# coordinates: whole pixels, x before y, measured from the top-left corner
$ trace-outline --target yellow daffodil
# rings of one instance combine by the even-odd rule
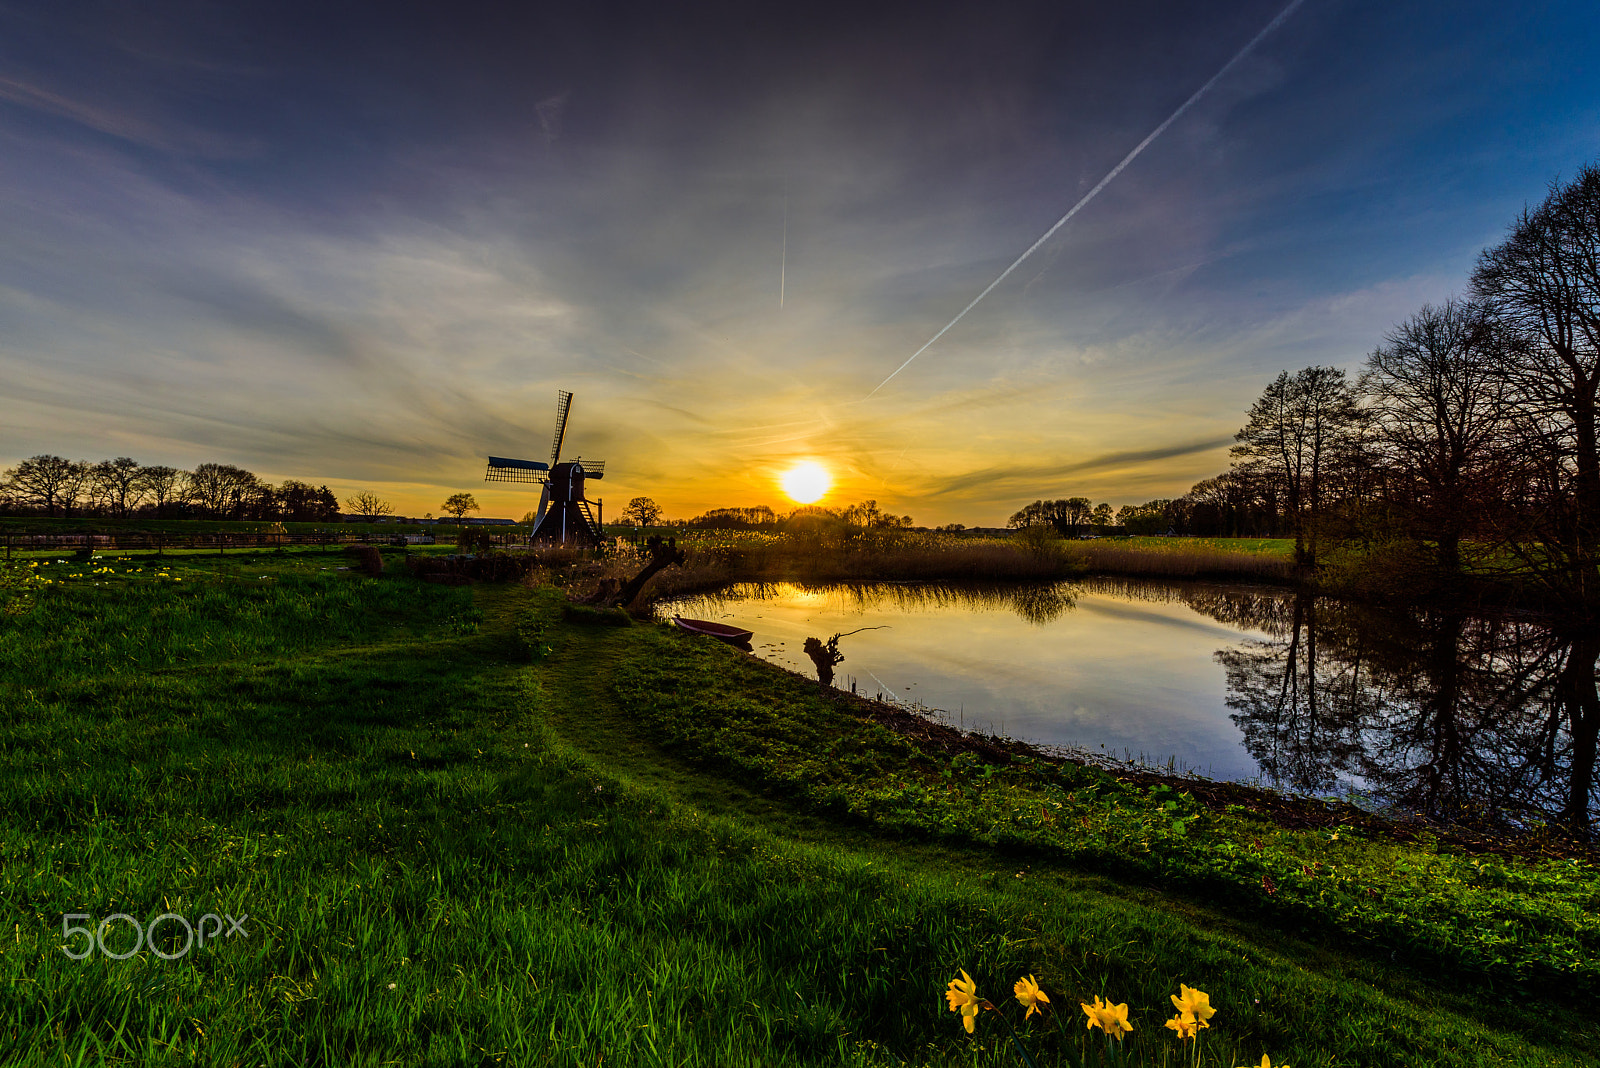
[[[1238,1068],[1273,1068],[1273,1065],[1268,1054],[1264,1054],[1259,1065],[1243,1066],[1238,1066]],[[1291,1068],[1291,1066],[1286,1064],[1281,1064],[1276,1068]]]
[[[1209,994],[1180,983],[1180,995],[1173,995],[1170,999],[1180,1015],[1186,1016],[1192,1019],[1202,1028],[1208,1028],[1210,1019],[1216,1012],[1209,1004]]]
[[[977,995],[975,983],[963,969],[960,980],[952,980],[948,985],[946,996],[950,1011],[961,1013],[963,1026],[969,1034],[974,1032],[975,1018],[980,1009],[980,1000]]]
[[[1086,1003],[1079,1003],[1088,1016],[1086,1028],[1091,1030],[1097,1025],[1109,1036],[1114,1037],[1120,1042],[1124,1033],[1129,1033],[1133,1029],[1127,1018],[1128,1014],[1128,1007],[1126,1003],[1114,1005],[1097,996],[1093,1005]]]
[[[1036,1013],[1043,1014],[1039,1004],[1049,1004],[1049,998],[1038,986],[1032,974],[1023,979],[1019,979],[1014,985],[1015,996],[1019,1002],[1027,1008],[1024,1020]]]
[[[1199,1024],[1193,1016],[1184,1012],[1165,1022],[1165,1027],[1174,1030],[1179,1039],[1192,1039],[1196,1037]]]

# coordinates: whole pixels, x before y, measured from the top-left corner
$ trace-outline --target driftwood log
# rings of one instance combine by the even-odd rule
[[[636,600],[646,583],[659,572],[669,566],[683,564],[686,558],[684,552],[677,547],[675,538],[664,541],[660,536],[651,536],[645,545],[651,557],[644,568],[617,591],[609,601],[609,605],[626,608]]]

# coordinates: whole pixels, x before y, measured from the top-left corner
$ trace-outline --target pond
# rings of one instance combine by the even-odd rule
[[[815,678],[815,667],[802,648],[805,639],[840,636],[836,686],[918,708],[940,722],[1056,748],[1322,795],[1362,794],[1382,803],[1454,819],[1484,817],[1511,823],[1551,817],[1573,803],[1600,810],[1581,764],[1576,777],[1560,686],[1582,662],[1571,640],[1530,619],[1376,609],[1259,585],[1102,579],[995,588],[918,584],[850,586],[747,585],[663,604],[657,612],[731,623],[752,630],[754,654]]]

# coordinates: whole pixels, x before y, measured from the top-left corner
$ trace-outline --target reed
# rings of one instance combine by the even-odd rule
[[[1113,543],[1082,542],[1070,548],[1071,558],[1087,573],[1132,575],[1177,578],[1226,578],[1289,583],[1296,575],[1292,561],[1276,556],[1177,543],[1171,548],[1157,549]]]

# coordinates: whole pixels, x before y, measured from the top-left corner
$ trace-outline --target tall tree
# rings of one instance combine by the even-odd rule
[[[182,499],[182,493],[186,480],[185,473],[175,467],[160,465],[150,465],[141,468],[138,475],[141,492],[150,499],[159,516],[164,516],[170,507]]]
[[[1567,185],[1554,185],[1541,205],[1523,211],[1503,243],[1483,252],[1473,277],[1474,289],[1520,342],[1507,350],[1502,367],[1516,407],[1517,457],[1523,461],[1524,482],[1508,495],[1505,542],[1581,630],[1561,678],[1561,701],[1574,744],[1573,781],[1564,818],[1574,825],[1588,826],[1588,796],[1594,780],[1600,737],[1600,697],[1595,682],[1600,652],[1600,480],[1600,167],[1590,164]]]
[[[82,461],[73,461],[57,455],[41,454],[25,460],[5,472],[5,479],[16,499],[25,506],[41,508],[52,515],[59,506],[68,514],[82,492],[89,473],[89,465]]]
[[[1482,253],[1473,278],[1474,289],[1498,319],[1515,332],[1519,344],[1507,348],[1500,366],[1516,408],[1517,453],[1526,459],[1533,495],[1518,495],[1520,528],[1511,539],[1526,563],[1569,610],[1591,619],[1600,613],[1600,361],[1600,167],[1588,165],[1570,184],[1553,186],[1541,205],[1523,211],[1503,243]]]
[[[232,465],[211,463],[200,464],[187,476],[187,492],[208,516],[221,519],[238,518],[259,481],[253,473]]]
[[[1372,441],[1380,463],[1389,471],[1387,497],[1402,510],[1411,532],[1433,543],[1438,567],[1448,575],[1460,571],[1460,542],[1483,503],[1506,425],[1506,383],[1498,365],[1506,346],[1506,336],[1480,302],[1451,300],[1439,306],[1427,305],[1388,334],[1384,343],[1370,354],[1359,385],[1373,415]]]
[[[144,487],[140,478],[141,464],[129,457],[119,457],[99,462],[93,466],[92,479],[95,484],[96,494],[105,504],[108,511],[119,518],[126,518],[138,504],[144,493]]]
[[[1323,516],[1327,484],[1335,460],[1360,425],[1362,416],[1353,390],[1342,370],[1330,367],[1308,367],[1291,376],[1282,371],[1251,407],[1246,426],[1238,432],[1232,454],[1281,488],[1288,522],[1295,541],[1295,561],[1308,568],[1316,565],[1319,526]]]

